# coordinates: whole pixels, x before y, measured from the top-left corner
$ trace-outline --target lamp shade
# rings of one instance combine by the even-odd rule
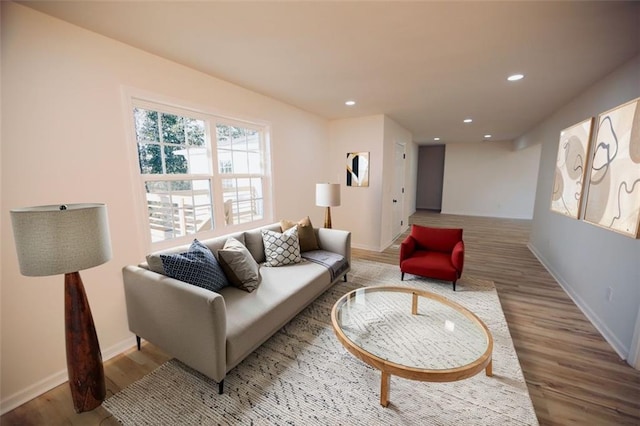
[[[70,273],[90,268],[107,262],[112,256],[106,205],[102,204],[70,204],[29,207],[10,210],[14,236],[21,273],[27,276],[45,276]]]
[[[323,207],[340,206],[340,184],[322,183],[317,183],[316,186],[316,205]]]

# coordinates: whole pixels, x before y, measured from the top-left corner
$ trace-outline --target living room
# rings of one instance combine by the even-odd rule
[[[105,361],[131,348],[136,343],[128,328],[121,269],[125,265],[139,263],[150,249],[140,218],[147,213],[140,199],[135,151],[132,147],[128,99],[133,96],[266,125],[271,142],[272,222],[309,216],[314,224],[322,225],[324,210],[316,206],[314,187],[317,182],[343,182],[345,152],[369,151],[371,180],[369,188],[343,188],[341,205],[332,209],[334,227],[351,230],[353,248],[375,251],[385,250],[398,236],[393,234],[391,206],[395,143],[404,145],[407,160],[402,218],[405,231],[415,210],[416,182],[419,146],[411,132],[382,111],[332,120],[88,30],[17,3],[2,2],[2,230],[2,303],[1,400],[2,414],[66,381],[61,276],[30,278],[19,273],[8,210],[22,206],[99,201],[108,205],[113,258],[102,266],[82,272]],[[636,26],[635,50],[620,53],[625,58],[600,75],[513,140],[477,143],[465,142],[446,144],[442,213],[532,220],[529,247],[621,357],[638,368],[640,340],[640,248],[638,240],[555,214],[549,210],[560,131],[588,117],[592,117],[640,96],[640,36]],[[627,5],[635,16],[638,23],[638,6]],[[613,294],[609,301],[606,291],[610,287]]]

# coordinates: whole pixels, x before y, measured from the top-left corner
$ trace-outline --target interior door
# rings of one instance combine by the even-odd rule
[[[395,170],[393,188],[392,234],[394,239],[400,235],[403,229],[404,207],[404,192],[405,160],[405,148],[403,144],[395,143]]]

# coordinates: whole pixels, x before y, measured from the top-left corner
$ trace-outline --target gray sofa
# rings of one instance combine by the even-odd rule
[[[153,271],[153,259],[159,255],[186,252],[189,246],[181,246],[148,255],[148,261],[137,266],[130,265],[123,268],[123,276],[129,328],[136,335],[140,351],[140,337],[149,341],[171,356],[218,382],[219,392],[223,392],[224,379],[227,373],[320,295],[341,278],[345,280],[348,267],[335,276],[323,265],[306,260],[300,263],[278,267],[260,266],[261,282],[256,290],[250,293],[231,286],[224,288],[217,293],[169,277]],[[261,228],[280,232],[280,224],[273,225],[201,241],[215,254],[223,247],[228,237],[234,237],[245,245],[258,264],[265,261],[264,246],[262,241]],[[320,249],[342,255],[349,263],[351,252],[351,232],[321,228],[314,230]]]

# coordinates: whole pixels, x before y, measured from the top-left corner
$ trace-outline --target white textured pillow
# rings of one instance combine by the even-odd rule
[[[295,226],[282,233],[280,233],[264,229],[261,231],[265,252],[266,261],[265,265],[274,267],[297,263],[301,262],[300,245],[298,237],[297,226]]]

